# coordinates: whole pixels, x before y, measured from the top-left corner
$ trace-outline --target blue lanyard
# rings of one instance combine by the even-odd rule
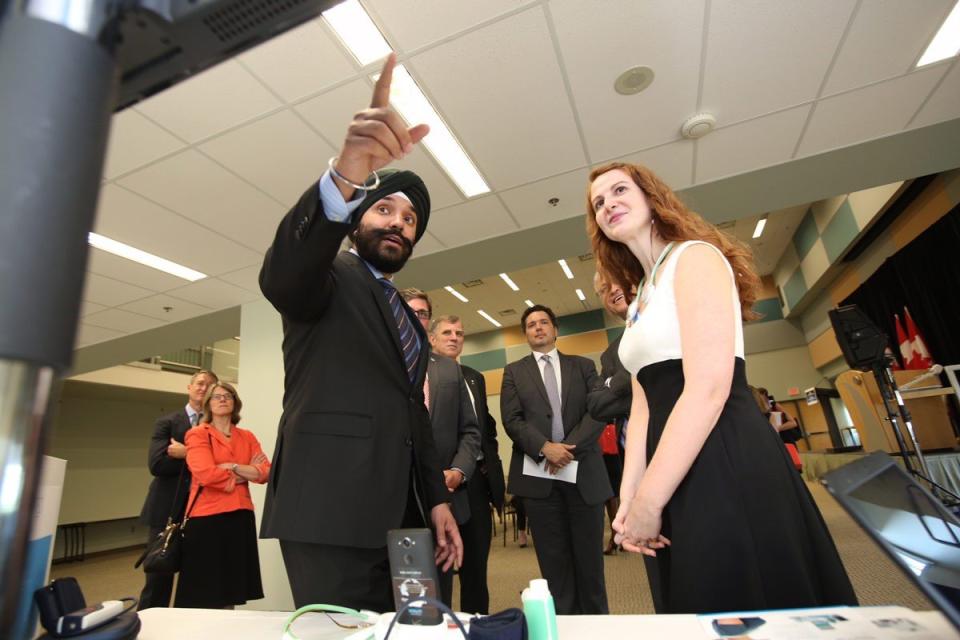
[[[655,276],[659,268],[676,242],[670,242],[662,251],[650,273],[650,285],[645,289],[647,278],[645,277],[641,280],[638,286],[638,295],[636,300],[632,304],[633,311],[629,316],[627,325],[630,326],[638,320],[640,313],[639,309],[641,301],[646,305],[655,288],[654,282]]]

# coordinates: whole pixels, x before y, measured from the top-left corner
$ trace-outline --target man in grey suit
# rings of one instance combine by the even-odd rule
[[[471,519],[470,504],[466,490],[466,482],[472,477],[481,448],[479,428],[461,370],[455,361],[431,351],[424,388],[424,392],[439,460],[444,468],[443,474],[447,489],[451,494],[451,507],[457,523],[461,527]],[[410,288],[401,291],[401,295],[427,331],[432,315],[432,306],[426,293],[417,289]],[[440,595],[443,602],[452,608],[453,570],[440,572]]]
[[[193,374],[187,387],[188,399],[186,406],[170,414],[160,417],[156,422],[148,453],[148,466],[153,477],[140,517],[140,522],[150,527],[148,541],[154,539],[165,527],[169,518],[178,521],[182,518],[191,482],[191,474],[185,465],[186,451],[184,440],[186,432],[199,422],[204,397],[209,386],[219,381],[211,371],[201,370]],[[168,607],[172,593],[173,575],[147,573],[144,587],[139,599],[138,610],[154,607]]]
[[[554,597],[557,614],[608,614],[603,565],[603,504],[612,494],[597,440],[604,426],[587,413],[587,395],[599,382],[594,362],[586,358],[562,354],[556,349],[557,321],[552,309],[536,304],[523,312],[521,324],[533,353],[505,367],[501,393],[501,411],[505,430],[514,443],[507,491],[523,498],[533,535],[539,567]],[[548,475],[554,475],[575,461],[577,465],[575,483],[523,473],[525,457],[541,465]]]

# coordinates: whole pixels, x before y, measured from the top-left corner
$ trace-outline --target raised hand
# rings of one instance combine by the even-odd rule
[[[406,156],[429,131],[429,127],[424,123],[409,128],[399,115],[389,105],[390,88],[397,55],[392,52],[387,58],[375,86],[369,108],[356,113],[347,130],[346,136],[335,166],[336,171],[354,184],[362,184],[372,172]],[[337,184],[346,201],[352,198],[355,189],[337,179]]]

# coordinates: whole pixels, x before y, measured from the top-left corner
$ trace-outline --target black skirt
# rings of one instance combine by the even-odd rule
[[[183,553],[174,606],[186,608],[223,608],[263,597],[254,514],[252,510],[242,509],[226,513],[190,518],[185,528],[182,549]]]
[[[730,395],[718,420],[695,461],[663,511],[661,531],[673,544],[656,554],[664,610],[657,613],[697,613],[845,605],[857,605],[856,597],[828,530],[805,484],[797,473],[779,437],[760,412],[746,384],[744,360],[736,358]],[[669,360],[646,366],[637,373],[650,407],[647,440],[648,463],[654,455],[669,416],[684,387],[682,360]]]

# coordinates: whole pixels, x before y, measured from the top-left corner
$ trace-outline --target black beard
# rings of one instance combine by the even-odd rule
[[[385,274],[394,274],[401,270],[412,253],[413,243],[398,231],[390,229],[366,229],[359,225],[355,231],[354,241],[358,255],[379,271]],[[399,255],[388,254],[381,250],[381,240],[387,236],[391,236],[402,241],[403,247]]]

